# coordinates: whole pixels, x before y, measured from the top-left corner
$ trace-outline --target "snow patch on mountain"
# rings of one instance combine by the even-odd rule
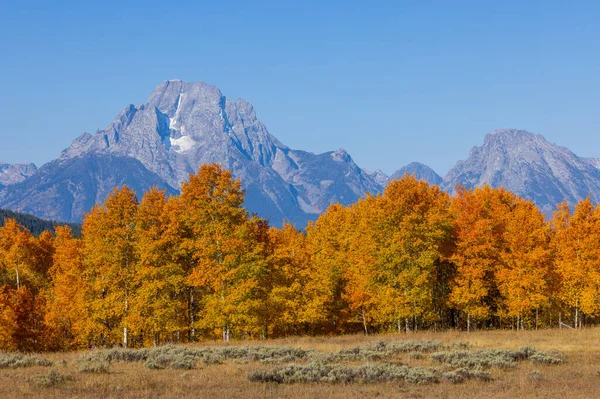
[[[173,150],[177,152],[181,153],[192,150],[197,146],[197,142],[193,138],[189,136],[183,136],[177,139],[170,137],[170,144],[174,147]]]

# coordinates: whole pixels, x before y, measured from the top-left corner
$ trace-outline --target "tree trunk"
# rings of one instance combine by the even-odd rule
[[[471,321],[470,318],[470,313],[467,313],[467,331],[470,332]]]
[[[229,342],[230,338],[230,333],[229,326],[227,325],[223,327],[223,341],[228,342]]]
[[[126,323],[126,319],[128,314],[128,293],[126,289],[125,296],[124,311],[123,318],[123,322]],[[123,328],[123,347],[126,348],[128,347],[128,330],[126,324]]]
[[[194,297],[193,288],[190,288],[189,292],[190,310],[189,321],[190,319],[190,341],[194,342],[195,340],[196,335],[195,326],[195,301]]]
[[[361,314],[363,323],[364,333],[366,335],[368,335],[368,330],[366,322],[365,314],[363,309]]]
[[[562,312],[559,312],[559,329],[562,329]]]
[[[524,326],[524,319],[521,315],[520,320],[521,318],[521,330],[523,331],[525,329]]]
[[[17,291],[20,287],[20,280],[19,271],[18,262],[17,262],[15,267],[16,269],[16,281]]]

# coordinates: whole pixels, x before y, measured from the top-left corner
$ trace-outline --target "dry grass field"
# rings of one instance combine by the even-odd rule
[[[218,343],[208,343],[183,347],[170,347],[142,352],[111,350],[38,355],[53,364],[26,366],[27,360],[11,358],[11,354],[0,354],[0,398],[277,398],[340,398],[347,399],[371,397],[384,398],[594,398],[600,396],[600,328],[576,330],[449,332],[439,333],[427,332],[399,335],[321,337],[305,337],[263,341],[235,342],[228,347]],[[461,362],[475,362],[458,371],[463,365],[439,361],[444,358]],[[458,373],[466,378],[463,382],[452,382]],[[525,345],[541,352],[520,350]],[[550,364],[554,359],[559,359],[561,364]],[[305,382],[314,377],[321,382]],[[280,382],[260,382],[269,378]],[[466,373],[467,369],[476,371],[473,375]],[[293,382],[301,374],[300,382]]]

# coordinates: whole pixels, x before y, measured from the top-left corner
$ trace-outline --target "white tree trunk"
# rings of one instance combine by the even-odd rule
[[[16,268],[16,281],[17,291],[20,287],[20,281],[19,270],[18,263],[17,261]]]

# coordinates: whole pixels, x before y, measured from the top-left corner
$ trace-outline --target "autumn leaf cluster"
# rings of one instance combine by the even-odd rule
[[[95,206],[85,217],[80,239],[75,237],[67,226],[35,236],[11,219],[0,230],[0,350],[62,350],[108,346],[142,347],[169,342],[192,342],[207,338],[267,338],[275,336],[358,332],[407,331],[422,329],[535,328],[558,326],[559,321],[577,327],[597,321],[600,314],[600,209],[586,199],[572,209],[565,203],[561,204],[549,222],[533,203],[504,190],[484,186],[470,191],[459,187],[454,196],[409,175],[391,182],[381,195],[370,195],[349,206],[334,204],[303,232],[288,223],[277,229],[245,209],[242,183],[219,165],[205,165],[182,186],[181,195],[168,197],[163,191],[151,188],[139,202],[134,192],[125,186],[114,190],[103,204]]]

